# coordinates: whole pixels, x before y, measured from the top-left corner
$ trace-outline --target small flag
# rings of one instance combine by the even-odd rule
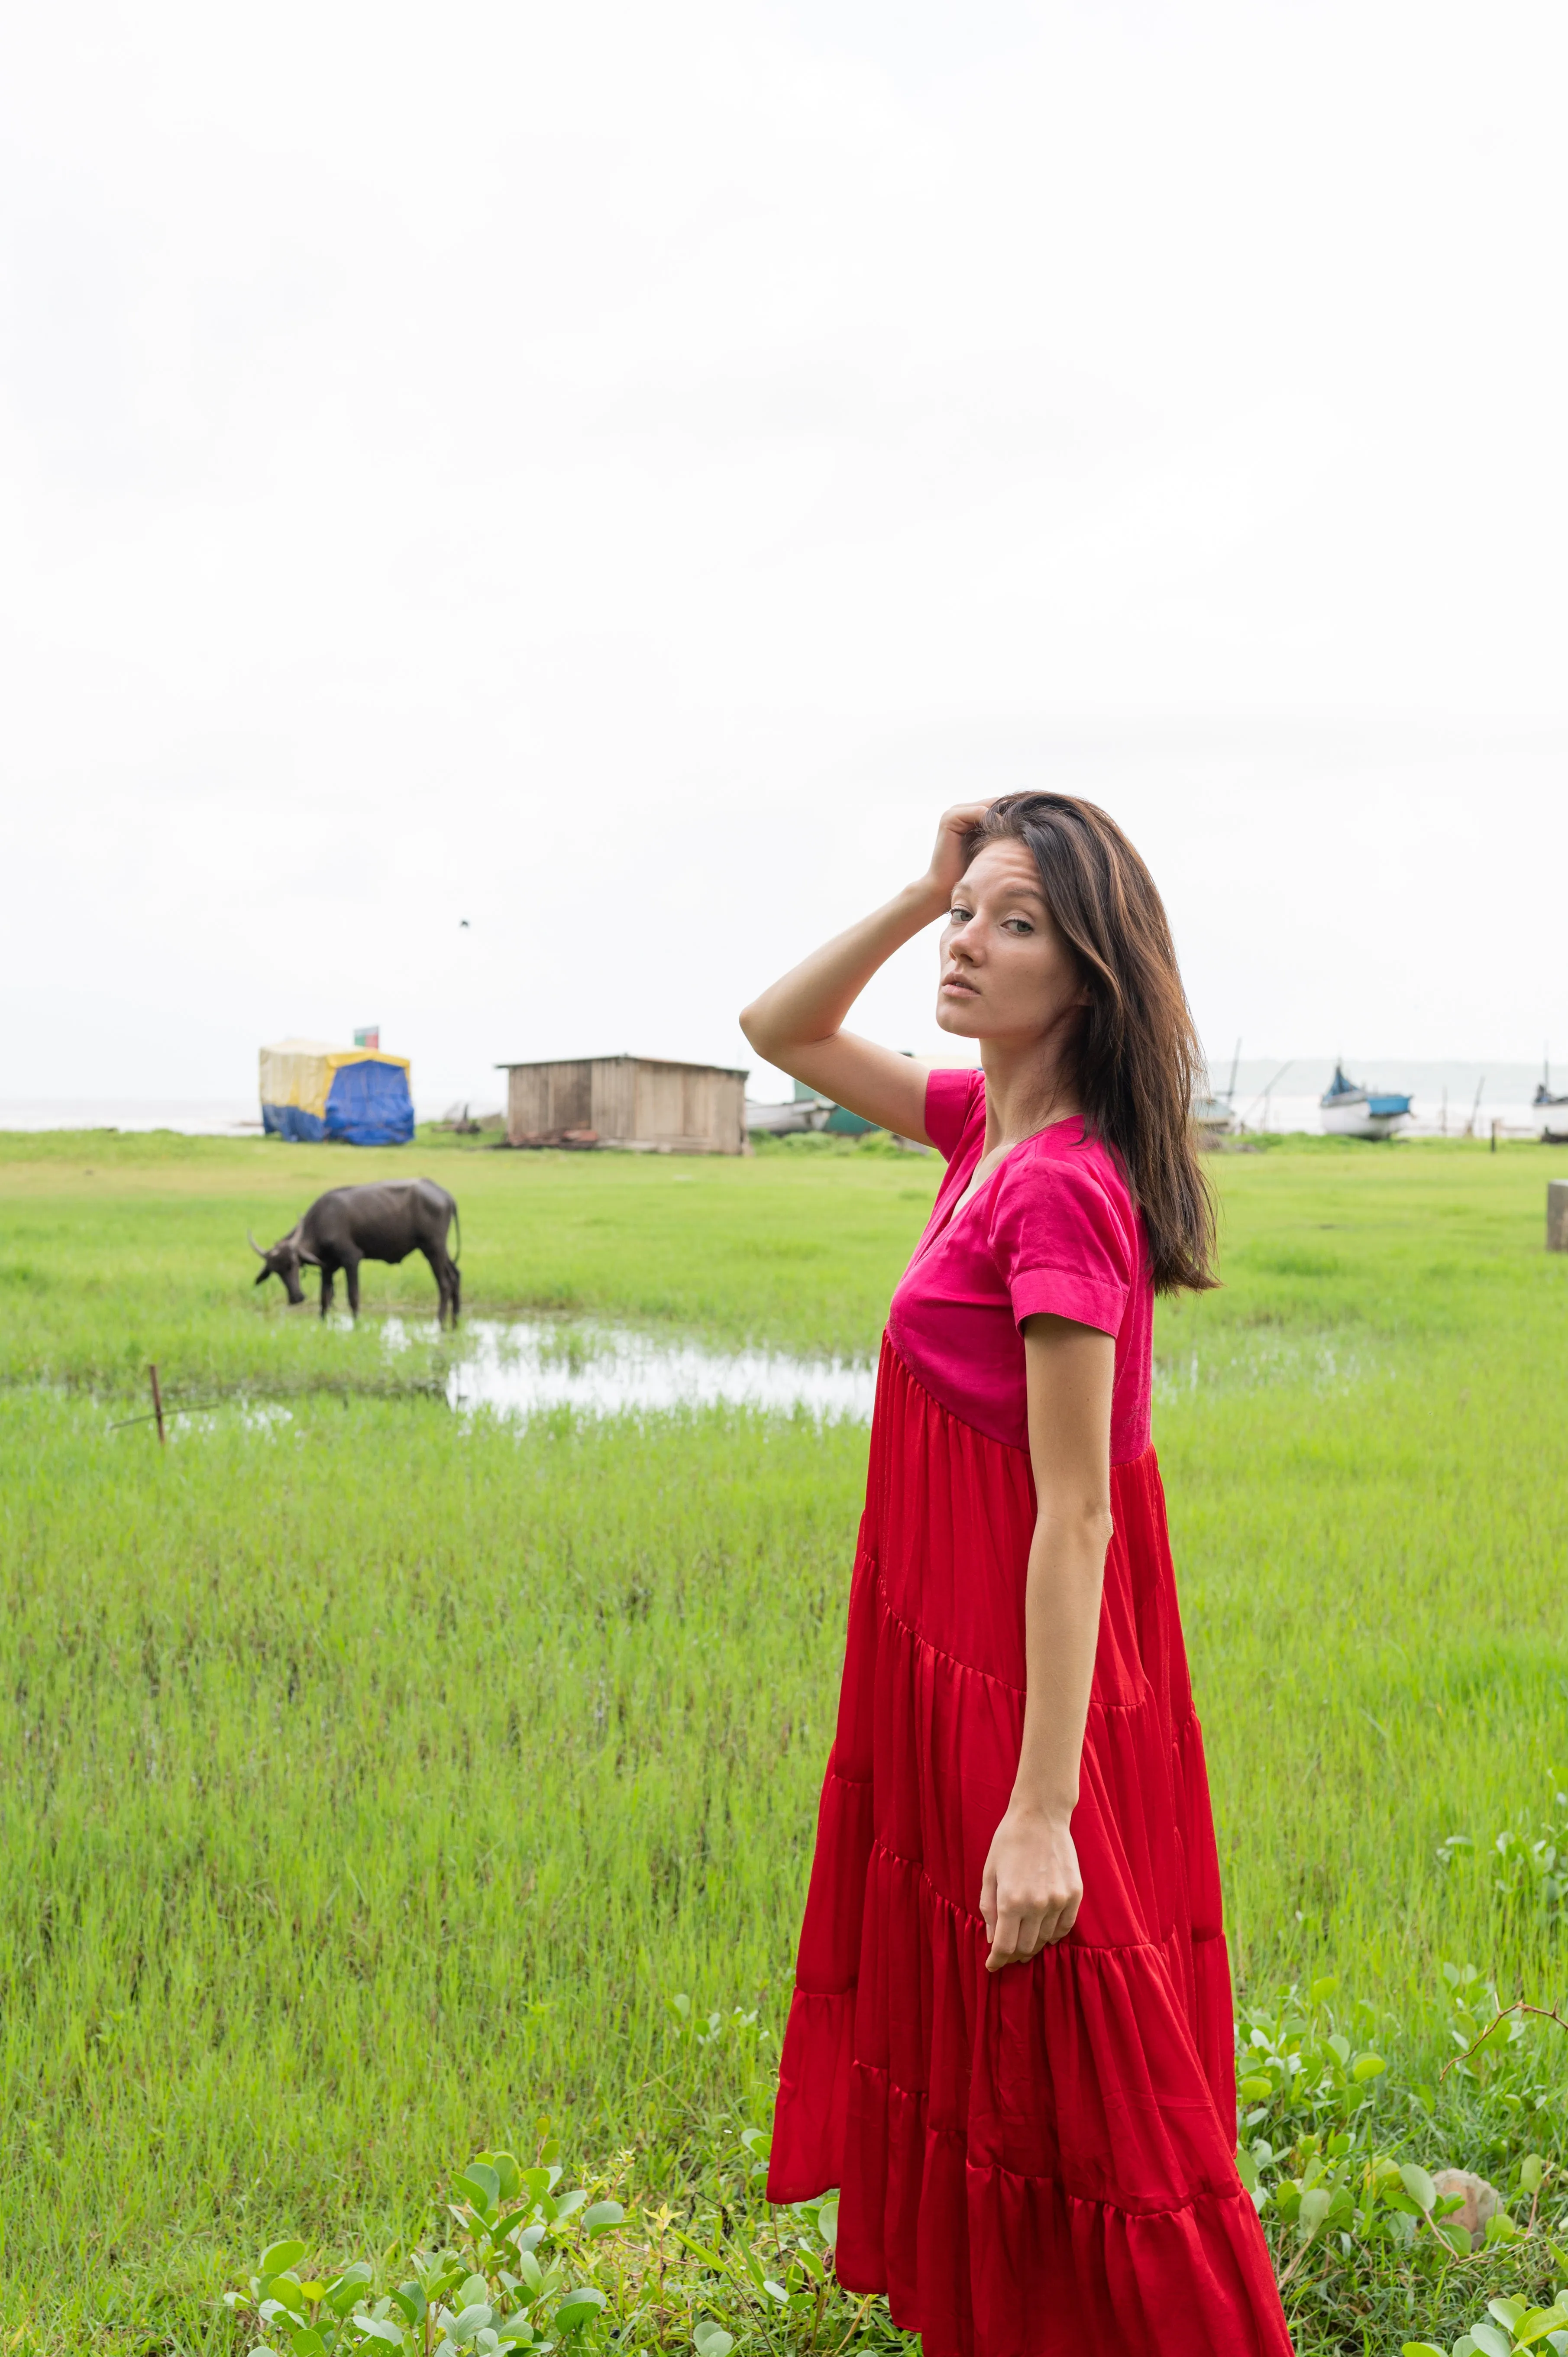
[[[353,1043],[356,1047],[376,1052],[380,1052],[380,1024],[354,1029]]]

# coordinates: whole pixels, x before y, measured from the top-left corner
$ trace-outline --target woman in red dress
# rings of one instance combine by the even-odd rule
[[[1189,1136],[1196,1040],[1161,901],[1141,858],[1104,813],[1069,797],[1032,793],[947,813],[928,876],[762,994],[742,1019],[758,1054],[874,1122],[939,1149],[948,1165],[929,1224],[893,1299],[882,1351],[836,1735],[828,1764],[781,2071],[768,2191],[779,2202],[841,2190],[836,2274],[850,2291],[886,2293],[895,2323],[922,2335],[928,2357],[1289,2357],[1290,2343],[1257,2215],[1238,2178],[1231,2001],[1214,1835],[1149,1424],[1154,1294],[1211,1284],[1212,1213]],[[944,912],[938,1023],[980,1046],[982,1071],[929,1070],[843,1030],[843,1017],[891,952]]]

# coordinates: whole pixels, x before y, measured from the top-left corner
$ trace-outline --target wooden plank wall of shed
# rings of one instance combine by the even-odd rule
[[[509,1137],[517,1140],[544,1135],[562,1129],[592,1127],[593,1063],[584,1060],[512,1068],[509,1076]]]
[[[663,1147],[679,1152],[745,1153],[744,1076],[643,1060],[617,1058],[515,1067],[509,1073],[509,1136],[515,1144],[548,1136],[567,1129],[594,1129],[601,1143]]]
[[[592,1125],[601,1141],[631,1141],[640,1135],[636,1127],[636,1063],[628,1058],[601,1059],[593,1064],[593,1104]]]
[[[746,1075],[741,1072],[716,1074],[719,1100],[718,1134],[725,1151],[746,1155],[752,1151],[746,1117]]]
[[[738,1153],[745,1149],[743,1078],[705,1069],[639,1061],[636,1068],[636,1126],[632,1134],[639,1142],[667,1144],[675,1150]]]
[[[716,1150],[730,1153],[745,1153],[749,1146],[745,1116],[745,1075],[716,1071],[708,1075],[711,1100],[710,1125]]]
[[[536,1068],[512,1068],[508,1073],[508,1138],[516,1141],[539,1133],[541,1126],[540,1114],[548,1096],[542,1077]]]
[[[682,1144],[693,1134],[688,1127],[683,1083],[690,1077],[676,1067],[651,1063],[639,1063],[636,1070],[636,1117],[632,1135],[640,1141]]]

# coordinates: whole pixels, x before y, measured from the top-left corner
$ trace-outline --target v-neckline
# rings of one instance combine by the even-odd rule
[[[1082,1115],[1077,1113],[1058,1118],[1017,1140],[1003,1153],[991,1171],[977,1184],[972,1183],[972,1173],[960,1196],[930,1239],[932,1244],[950,1234],[958,1220],[992,1185],[1015,1154],[1026,1145],[1073,1121],[1081,1121]],[[976,1167],[984,1155],[983,1135],[980,1152],[976,1157]]]

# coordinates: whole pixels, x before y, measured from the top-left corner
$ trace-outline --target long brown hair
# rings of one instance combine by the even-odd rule
[[[1015,838],[1034,855],[1050,916],[1076,956],[1090,1000],[1073,1046],[1073,1077],[1088,1130],[1112,1150],[1122,1168],[1145,1222],[1156,1292],[1212,1287],[1215,1228],[1213,1200],[1195,1151],[1190,1107],[1203,1060],[1163,903],[1145,864],[1116,823],[1100,808],[1077,797],[1037,791],[1008,795],[993,802],[971,838],[971,858],[989,841]]]

